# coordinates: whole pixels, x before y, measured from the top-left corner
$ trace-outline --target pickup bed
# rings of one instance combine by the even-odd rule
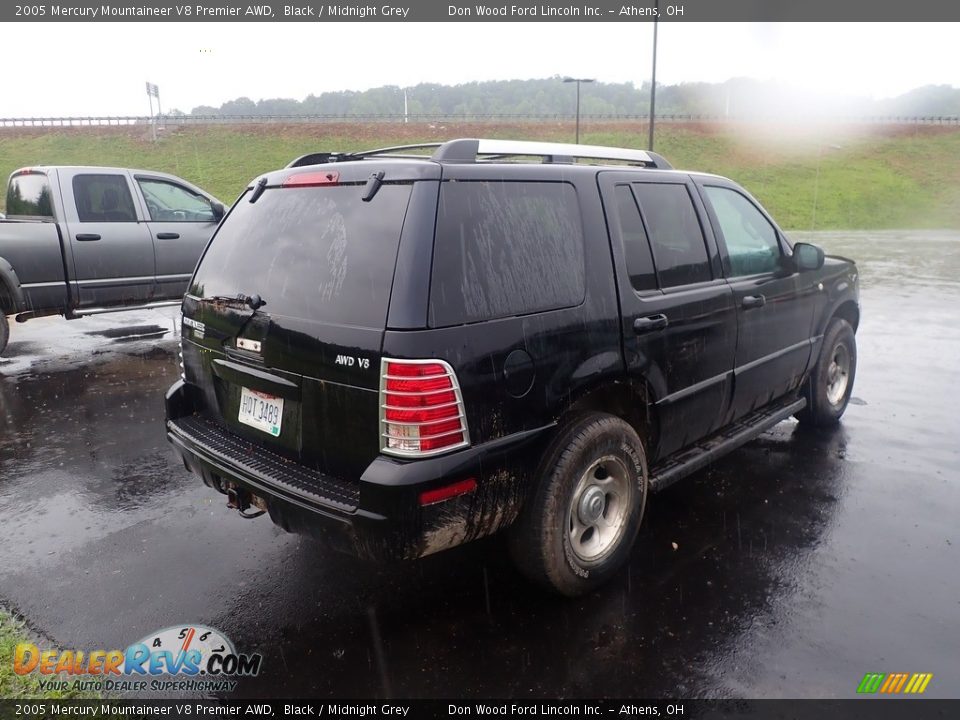
[[[8,314],[20,321],[59,313],[69,319],[97,313],[180,302],[196,263],[225,210],[222,202],[179,177],[153,171],[100,167],[45,167],[23,168],[12,173],[7,186],[5,216],[0,222],[0,353],[5,348],[9,335]]]

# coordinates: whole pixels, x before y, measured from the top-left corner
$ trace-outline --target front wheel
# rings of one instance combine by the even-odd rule
[[[847,406],[851,395],[856,372],[857,360],[856,340],[853,329],[847,321],[841,318],[834,318],[830,323],[824,336],[818,360],[807,382],[806,391],[807,407],[796,416],[802,424],[819,427],[827,427],[835,424],[839,421]]]
[[[545,454],[538,471],[537,482],[519,519],[510,532],[511,553],[520,570],[536,583],[566,596],[580,596],[604,582],[622,566],[629,556],[641,523],[646,501],[648,481],[643,443],[630,425],[616,417],[595,413],[576,420],[563,430]]]
[[[9,325],[6,317],[0,310],[0,353],[2,353],[6,347],[9,337]]]

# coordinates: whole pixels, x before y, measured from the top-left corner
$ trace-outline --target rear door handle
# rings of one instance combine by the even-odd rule
[[[663,314],[637,318],[633,322],[633,332],[638,335],[650,332],[662,330],[667,328],[669,323],[667,316]]]
[[[752,295],[743,297],[742,302],[742,307],[745,309],[750,309],[764,306],[766,302],[765,295]]]
[[[101,239],[101,235],[93,233],[80,233],[75,236],[76,241],[96,241]]]
[[[173,232],[164,232],[156,234],[156,238],[161,240],[172,239],[177,239],[181,236],[177,233]]]

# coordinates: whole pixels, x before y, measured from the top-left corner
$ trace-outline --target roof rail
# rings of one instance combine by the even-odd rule
[[[394,146],[362,151],[348,151],[344,152],[336,151],[310,153],[299,157],[290,162],[286,167],[291,168],[300,167],[308,165],[332,163],[363,159],[369,157],[392,157],[429,159],[430,155],[414,155],[403,152],[409,150],[436,148],[440,148],[444,143],[435,142],[429,143]]]
[[[612,160],[659,169],[672,169],[672,165],[660,155],[651,151],[590,145],[487,139],[458,139],[440,143],[429,143],[395,146],[363,151],[338,151],[310,153],[294,159],[286,168],[292,168],[310,165],[332,163],[378,157],[431,159],[436,162],[459,163],[474,163],[480,161],[493,161],[513,157],[542,157],[544,162],[572,164],[577,158],[587,159]],[[410,154],[405,151],[435,148],[431,156]]]
[[[672,165],[659,154],[649,151],[601,146],[573,144],[491,139],[458,139],[441,144],[431,158],[435,161],[470,163],[485,159],[500,159],[508,157],[529,156],[539,156],[549,163],[573,163],[577,158],[590,159],[613,160],[660,169],[672,169]]]

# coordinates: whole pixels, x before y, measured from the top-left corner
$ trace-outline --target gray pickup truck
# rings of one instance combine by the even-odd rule
[[[206,192],[177,177],[153,171],[100,167],[46,167],[21,168],[10,175],[6,196],[5,218],[0,220],[0,353],[5,348],[9,335],[8,315],[14,315],[19,322],[46,315],[61,314],[69,319],[104,312],[179,303],[201,253],[225,211],[224,205]]]

